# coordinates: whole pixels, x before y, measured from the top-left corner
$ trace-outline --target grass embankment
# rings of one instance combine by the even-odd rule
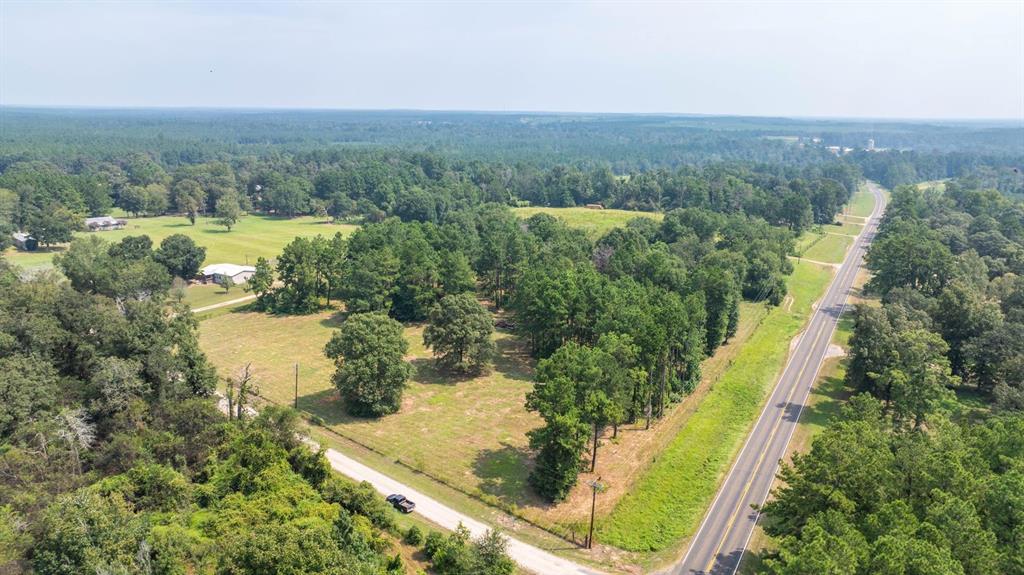
[[[833,269],[800,261],[787,281],[792,300],[791,305],[774,308],[736,356],[732,364],[709,393],[685,426],[628,494],[619,503],[609,517],[600,520],[598,530],[601,541],[628,550],[645,552],[662,551],[692,535],[754,420],[786,359],[791,341],[808,319],[814,302],[818,299],[832,278]]]
[[[849,203],[844,211],[845,214],[853,216],[865,218],[870,216],[874,206],[874,198],[864,185],[861,189],[853,194]]]
[[[189,236],[199,245],[207,248],[206,264],[219,263],[254,264],[258,257],[274,258],[280,253],[284,246],[298,236],[312,237],[318,235],[330,236],[339,231],[348,236],[358,226],[343,224],[330,224],[317,217],[282,218],[253,214],[241,218],[231,231],[215,223],[214,218],[199,218],[193,227],[183,216],[165,216],[146,218],[129,218],[126,229],[101,232],[78,232],[76,236],[96,235],[108,241],[115,242],[127,236],[148,234],[156,247],[165,237],[179,233]],[[26,269],[41,269],[51,267],[53,255],[64,250],[66,246],[57,246],[34,252],[21,252],[11,248],[3,254],[9,261]]]
[[[544,213],[552,215],[564,221],[567,225],[584,230],[591,239],[597,239],[615,227],[622,227],[631,219],[638,217],[647,217],[659,222],[664,217],[662,213],[609,209],[598,210],[581,207],[563,208],[539,207],[525,207],[521,208],[513,208],[513,212],[519,217],[525,219],[537,213]]]
[[[850,236],[824,233],[803,250],[800,257],[819,262],[837,264],[842,262],[848,249],[853,243],[855,238]]]

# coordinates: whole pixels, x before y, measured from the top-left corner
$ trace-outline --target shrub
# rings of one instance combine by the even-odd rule
[[[431,531],[425,538],[423,548],[425,553],[429,558],[433,558],[436,553],[445,545],[446,539],[444,535],[435,531]]]
[[[404,542],[409,545],[418,546],[423,543],[424,537],[421,530],[415,524],[406,531],[404,538]]]

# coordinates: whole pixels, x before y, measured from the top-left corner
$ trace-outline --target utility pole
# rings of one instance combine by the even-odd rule
[[[294,403],[293,405],[296,410],[298,409],[298,374],[299,364],[296,362],[294,366]]]
[[[588,481],[588,485],[592,488],[592,505],[589,529],[589,533],[586,542],[586,548],[590,549],[592,548],[596,500],[596,495],[599,491],[603,491],[605,487],[600,481],[601,477],[600,476],[595,480]]]

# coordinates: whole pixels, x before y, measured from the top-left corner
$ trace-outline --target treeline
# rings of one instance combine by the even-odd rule
[[[779,120],[765,126],[760,118],[695,118],[613,115],[579,115],[430,112],[275,111],[271,112],[122,110],[35,110],[6,108],[0,111],[6,128],[0,138],[0,165],[14,159],[51,159],[62,163],[83,158],[106,161],[144,149],[163,164],[202,163],[231,157],[297,153],[332,148],[399,148],[415,151],[430,151],[467,160],[527,162],[546,167],[561,163],[609,164],[619,173],[710,162],[731,161],[803,165],[831,160],[825,149],[807,149],[763,135],[807,132],[798,122]]]
[[[992,190],[969,189],[952,182],[943,191],[896,188],[877,237],[868,252],[867,265],[874,275],[867,288],[881,296],[882,306],[857,306],[846,383],[861,393],[815,441],[809,454],[799,456],[779,474],[785,485],[765,507],[767,532],[781,539],[780,551],[767,558],[767,569],[777,573],[1024,573],[1024,514],[1019,503],[1024,500],[1024,415],[1024,206]],[[956,394],[978,395],[982,408],[963,406]]]
[[[1021,172],[1024,167],[1024,149],[1019,145],[1002,154],[960,151],[929,152],[890,150],[872,152],[857,151],[845,159],[859,167],[865,177],[892,189],[898,186],[920,182],[953,178],[973,178],[975,187],[997,189],[1006,195],[1019,195],[1024,193],[1024,177]]]
[[[868,287],[882,296],[883,306],[878,309],[863,309],[858,312],[850,382],[862,389],[874,391],[882,400],[891,401],[893,387],[912,367],[895,363],[914,354],[892,352],[917,337],[925,338],[921,345],[939,361],[948,361],[949,380],[934,379],[946,371],[931,371],[929,385],[939,390],[957,383],[975,388],[1003,408],[1024,409],[1024,340],[1020,336],[1024,330],[1024,203],[1010,200],[992,190],[968,190],[950,182],[944,192],[924,192],[911,188],[896,189],[875,242],[868,253],[867,266],[875,274]],[[913,410],[915,419],[920,419],[928,407],[923,405]]]
[[[407,347],[397,321],[429,321],[425,334],[443,369],[479,371],[489,364],[491,320],[473,296],[510,311],[517,331],[540,361],[537,389],[527,402],[548,424],[530,437],[539,459],[532,479],[536,491],[551,499],[561,499],[576,481],[582,451],[589,438],[592,464],[604,428],[663,415],[666,405],[692,390],[700,376],[700,362],[735,333],[741,299],[781,304],[786,292],[785,276],[791,272],[792,231],[743,214],[724,214],[700,208],[673,209],[660,223],[642,216],[594,241],[550,215],[538,214],[521,221],[506,206],[491,204],[450,214],[443,223],[403,222],[395,218],[363,226],[348,238],[298,238],[285,248],[275,267],[281,285],[274,286],[271,264],[261,259],[250,285],[263,309],[289,313],[313,312],[333,298],[342,301],[350,316],[327,348],[327,355],[339,362],[335,381],[350,413],[377,416],[398,410],[403,385],[409,374],[402,360]]]
[[[1024,572],[1024,517],[1020,503],[1024,495],[1023,455],[1019,443],[1024,434],[1024,418],[1019,414],[994,416],[978,423],[952,422],[942,416],[930,415],[927,430],[894,429],[892,418],[879,400],[858,394],[815,440],[809,453],[794,455],[792,465],[784,465],[779,477],[785,484],[763,508],[765,531],[779,540],[779,551],[765,555],[759,571],[778,574],[835,573],[852,574],[905,573],[940,575],[1018,574]]]
[[[296,154],[233,158],[227,161],[166,165],[138,151],[111,161],[81,161],[62,166],[44,161],[20,161],[4,166],[0,179],[0,226],[5,243],[11,231],[27,231],[44,245],[69,241],[85,216],[107,215],[114,206],[136,216],[179,214],[194,224],[199,216],[213,216],[230,229],[244,210],[289,217],[303,215],[377,221],[392,215],[405,221],[440,222],[450,213],[488,203],[563,207],[599,203],[609,207],[654,211],[694,206],[724,213],[748,213],[799,231],[812,223],[826,223],[857,186],[859,172],[848,163],[836,162],[819,166],[782,168],[759,165],[716,165],[705,168],[685,168],[616,175],[607,164],[588,169],[565,165],[543,168],[524,163],[513,164],[455,161],[437,154],[395,151],[321,150]]]
[[[546,425],[530,433],[530,445],[536,452],[536,463],[529,478],[534,490],[547,499],[557,501],[567,496],[583,466],[580,455],[586,449],[591,471],[595,470],[601,438],[610,426],[614,437],[620,424],[664,415],[667,405],[693,390],[699,381],[701,361],[736,333],[741,298],[778,305],[786,294],[784,276],[793,270],[786,257],[792,248],[792,232],[755,218],[687,208],[669,212],[660,224],[645,218],[632,219],[626,228],[611,231],[582,253],[569,241],[568,249],[555,247],[566,242],[554,221],[536,216],[526,222],[531,231],[548,238],[549,251],[530,266],[516,287],[511,304],[519,329],[539,359],[536,387],[527,397],[527,406],[542,416]]]
[[[259,156],[275,153],[294,153],[327,148],[390,147],[433,152],[456,158],[513,163],[522,161],[549,168],[556,164],[610,164],[616,174],[714,162],[757,162],[781,165],[806,165],[833,161],[824,144],[862,149],[871,138],[882,148],[945,152],[969,150],[985,154],[1020,153],[1021,127],[1010,122],[923,122],[815,120],[785,118],[664,115],[510,113],[422,111],[293,111],[30,109],[5,107],[0,112],[5,129],[0,136],[0,165],[9,158],[50,159],[62,162],[85,158],[108,161],[144,149],[165,165],[208,162],[234,156]],[[809,145],[814,137],[824,145]]]

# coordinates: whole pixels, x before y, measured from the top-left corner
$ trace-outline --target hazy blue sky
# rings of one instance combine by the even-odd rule
[[[162,3],[20,2],[0,0],[0,105],[30,105],[387,108],[701,113],[766,115],[902,117],[1024,118],[1024,2],[916,3],[796,3],[520,4]]]

